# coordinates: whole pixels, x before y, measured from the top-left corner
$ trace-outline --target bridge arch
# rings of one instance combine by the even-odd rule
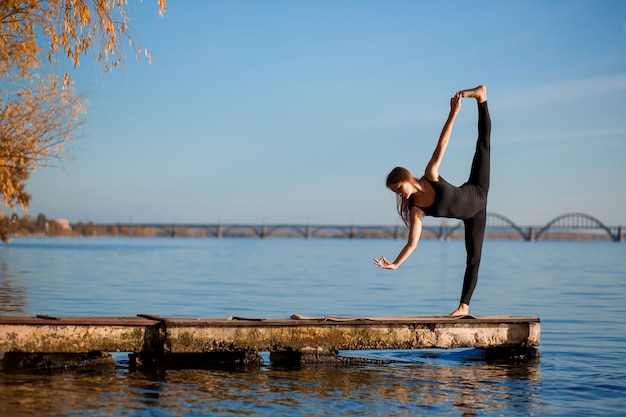
[[[566,213],[555,218],[549,222],[537,232],[536,236],[537,240],[546,230],[552,229],[602,229],[610,236],[612,240],[620,240],[619,231],[618,236],[614,235],[610,228],[594,217],[585,213],[575,212],[572,213]]]
[[[510,219],[500,214],[496,213],[487,213],[487,228],[511,228],[521,235],[522,238],[526,240],[532,240],[532,231],[526,231],[516,224]]]
[[[488,212],[487,215],[487,229],[512,229],[519,233],[524,240],[531,240],[532,236],[532,231],[525,232],[521,227],[516,224],[510,219],[498,213]],[[445,236],[446,239],[450,238],[455,231],[460,228],[464,225],[463,221],[460,221],[453,227],[448,230]]]

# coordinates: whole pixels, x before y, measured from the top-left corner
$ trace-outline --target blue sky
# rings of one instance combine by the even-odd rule
[[[398,225],[394,195],[383,186],[388,171],[399,164],[420,176],[433,150],[449,108],[449,97],[458,90],[486,83],[492,120],[492,183],[488,210],[508,217],[519,225],[541,225],[566,212],[585,212],[612,226],[626,223],[626,2],[592,1],[323,1],[170,1],[164,18],[158,19],[156,0],[131,3],[131,23],[153,55],[152,63],[129,56],[121,70],[105,75],[89,56],[83,58],[81,67],[72,72],[77,87],[90,102],[85,123],[61,166],[37,170],[26,186],[33,197],[28,213],[92,222],[263,223]],[[464,101],[440,172],[449,182],[461,185],[468,176],[476,134],[476,109],[473,101]]]

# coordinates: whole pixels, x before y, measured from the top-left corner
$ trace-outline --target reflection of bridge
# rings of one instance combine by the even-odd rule
[[[156,224],[118,224],[119,227],[137,227],[158,229],[164,231],[171,236],[200,236],[221,238],[226,237],[292,237],[315,238],[392,238],[399,239],[406,236],[407,230],[404,226],[357,226],[327,225],[290,225],[278,224],[274,225],[212,224],[180,224],[176,225]],[[549,232],[563,233],[572,232],[579,233],[599,232],[607,235],[612,240],[618,242],[624,242],[624,235],[622,226],[609,227],[594,217],[583,213],[569,213],[556,217],[544,226],[519,226],[505,216],[495,213],[487,213],[487,235],[512,238],[520,238],[527,241],[533,241],[548,238]],[[423,225],[423,237],[429,236],[442,240],[447,240],[462,234],[464,230],[462,220],[450,227],[445,218],[439,226]]]

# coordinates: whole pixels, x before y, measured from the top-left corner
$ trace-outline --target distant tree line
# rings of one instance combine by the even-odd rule
[[[40,214],[34,218],[27,215],[22,217],[15,215],[3,217],[0,221],[0,227],[7,231],[9,237],[21,236],[78,237],[114,236],[145,237],[170,236],[172,232],[168,230],[136,226],[128,226],[116,224],[95,224],[91,221],[85,222],[80,222],[73,224],[69,228],[67,222],[56,219],[48,219],[44,214]]]

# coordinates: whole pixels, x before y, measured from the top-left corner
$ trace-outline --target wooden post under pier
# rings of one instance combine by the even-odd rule
[[[0,352],[13,352],[32,353],[43,352],[82,353],[95,351],[114,352],[134,352],[144,365],[163,362],[179,357],[200,354],[225,362],[254,362],[259,352],[269,351],[271,361],[330,362],[342,350],[445,348],[533,349],[539,345],[540,335],[539,318],[502,316],[453,318],[448,316],[389,317],[367,318],[328,317],[310,318],[295,316],[289,319],[215,318],[167,318],[150,315],[140,315],[136,317],[24,317],[8,316],[0,317]]]

